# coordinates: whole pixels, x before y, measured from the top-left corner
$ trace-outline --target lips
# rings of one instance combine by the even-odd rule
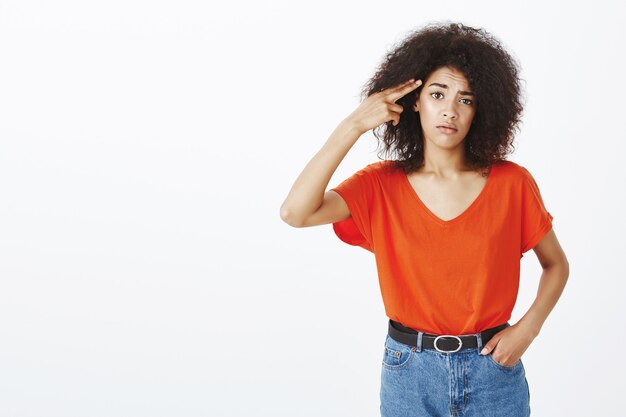
[[[441,124],[443,125],[438,125],[437,128],[439,128],[454,129],[455,131],[459,129],[456,129],[453,125],[445,124]]]
[[[436,128],[443,134],[446,135],[454,135],[458,132],[457,129],[453,128],[449,128],[444,126],[440,126]]]

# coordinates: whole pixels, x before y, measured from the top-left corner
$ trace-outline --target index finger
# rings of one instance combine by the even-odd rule
[[[412,91],[416,89],[422,84],[422,80],[412,81],[414,80],[409,80],[391,89],[390,90],[389,98],[393,100],[394,102],[407,94]]]

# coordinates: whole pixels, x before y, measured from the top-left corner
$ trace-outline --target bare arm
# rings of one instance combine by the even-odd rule
[[[297,178],[281,208],[280,213],[282,220],[294,227],[303,227],[327,223],[332,220],[333,214],[337,217],[348,218],[350,213],[346,204],[338,194],[333,192],[324,192],[334,172],[347,153],[362,134],[350,119],[346,117],[337,127],[322,147],[309,162]],[[314,215],[318,209],[326,203],[328,208],[333,207],[326,216]],[[317,218],[313,221],[309,220],[312,216]]]
[[[540,280],[537,296],[534,302],[518,323],[523,325],[529,329],[530,333],[536,337],[548,316],[555,306],[563,291],[569,276],[569,264],[565,254],[559,243],[553,228],[546,235],[533,249],[537,256],[543,270]]]
[[[331,178],[342,160],[354,144],[364,132],[385,122],[392,120],[394,125],[398,125],[403,107],[394,102],[420,86],[421,80],[416,81],[410,80],[399,85],[371,95],[351,114],[340,123],[322,147],[309,162],[297,178],[280,209],[280,215],[283,221],[294,227],[303,227],[326,224],[345,219],[350,217],[348,206],[338,194],[332,191],[325,192]]]
[[[505,366],[512,366],[523,354],[538,335],[543,324],[561,296],[569,276],[569,264],[553,229],[533,248],[543,269],[536,298],[530,308],[519,321],[495,334],[484,347],[480,354],[492,353],[493,358],[499,363]]]

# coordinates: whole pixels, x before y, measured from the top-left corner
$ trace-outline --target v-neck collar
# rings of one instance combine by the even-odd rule
[[[468,215],[478,204],[484,197],[493,180],[494,174],[497,164],[492,164],[486,181],[480,193],[464,211],[455,217],[449,220],[444,220],[435,215],[425,204],[421,199],[411,184],[404,170],[400,169],[400,175],[404,178],[404,182],[408,188],[408,190],[414,197],[418,204],[428,216],[441,225],[447,226],[459,221]]]

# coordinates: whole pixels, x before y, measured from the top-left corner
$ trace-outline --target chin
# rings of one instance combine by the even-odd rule
[[[458,132],[453,135],[446,135],[436,134],[435,136],[431,136],[428,141],[440,147],[444,148],[448,148],[452,149],[464,143],[464,136]]]

